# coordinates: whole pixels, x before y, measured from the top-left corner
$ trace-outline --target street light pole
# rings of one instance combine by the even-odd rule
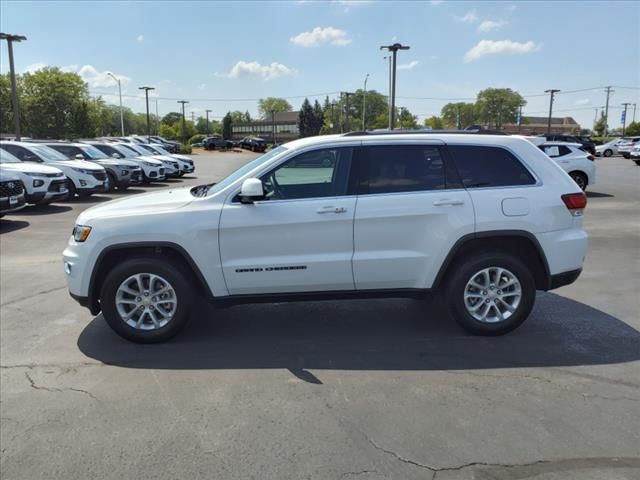
[[[155,87],[143,86],[138,88],[145,91],[146,105],[147,129],[147,132],[148,142],[151,143],[150,140],[150,132],[151,134],[150,125],[149,105],[148,92],[151,90],[155,90]]]
[[[189,103],[190,102],[184,100],[176,101],[182,105],[182,129],[181,134],[182,144],[185,144],[186,140],[185,139],[185,104]]]
[[[636,103],[631,104],[633,105],[633,113],[632,122],[635,123],[636,113]]]
[[[367,85],[367,81],[370,75],[367,72],[364,82],[363,102],[362,115],[362,131],[366,131],[365,119],[366,117],[366,103]]]
[[[626,102],[621,105],[624,107],[622,132],[622,136],[624,137],[625,130],[626,126],[626,117],[627,109],[629,105],[633,105],[630,103]]]
[[[121,87],[121,83],[120,79],[115,76],[110,72],[107,72],[107,75],[114,79],[117,82],[119,91],[120,116],[121,130],[121,134],[124,138],[125,134],[123,116],[122,94]]]
[[[206,116],[206,131],[208,136],[210,134],[209,119],[209,113],[213,112],[211,111],[213,110],[207,109],[205,110]]]
[[[12,91],[12,105],[14,117],[15,132],[16,140],[21,141],[20,122],[20,112],[17,91],[13,52],[13,42],[20,42],[26,40],[26,36],[0,33],[0,40],[7,40],[8,46],[8,52],[10,68],[11,85]]]
[[[410,46],[403,45],[399,43],[392,44],[394,45],[381,46],[380,49],[386,49],[392,53],[392,67],[391,90],[391,101],[390,105],[389,126],[390,130],[394,129],[395,125],[395,103],[396,81],[397,52],[399,50],[409,50]]]
[[[548,89],[550,90],[545,90],[545,93],[550,93],[550,97],[549,112],[548,118],[547,135],[550,135],[551,131],[552,108],[555,93],[560,92],[560,90],[558,89]]]

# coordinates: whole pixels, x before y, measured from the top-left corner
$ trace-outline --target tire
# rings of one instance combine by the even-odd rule
[[[178,174],[178,177],[182,177],[186,174],[185,173],[184,171],[180,171]]]
[[[144,172],[143,170],[142,175],[142,184],[147,185],[151,183],[151,180]]]
[[[640,167],[640,160],[634,160],[634,161],[638,167],[639,165]]]
[[[623,157],[626,159],[629,159],[630,158],[630,154],[628,153],[623,153]]]
[[[488,252],[466,257],[452,266],[451,274],[445,285],[445,299],[450,315],[467,331],[476,335],[492,336],[503,335],[517,328],[527,319],[535,303],[536,289],[534,279],[526,265],[515,256],[498,252]],[[475,279],[479,285],[484,285],[486,277],[479,274],[488,270],[490,279],[494,281],[494,289],[489,282],[487,290],[476,289],[470,282]],[[486,309],[484,321],[473,316],[471,310],[479,304],[487,304],[491,305]],[[520,297],[508,294],[517,290],[517,285],[507,286],[505,290],[500,289],[500,284],[506,285],[505,280],[515,278],[520,285]],[[509,305],[514,309],[511,313],[504,304],[500,302],[498,292],[502,295],[506,302],[513,302]],[[482,316],[485,307],[479,306],[476,315]],[[495,274],[501,274],[501,280],[495,281]],[[498,311],[506,318],[499,320]],[[466,293],[471,297],[465,298]]]
[[[191,304],[193,299],[192,286],[189,281],[189,275],[182,266],[170,261],[162,261],[147,257],[127,259],[111,270],[105,279],[100,294],[100,302],[104,318],[112,329],[119,335],[127,340],[137,343],[156,343],[165,341],[177,335],[188,322]],[[175,305],[171,307],[172,313],[166,324],[161,323],[166,319],[161,313],[161,308],[169,308],[167,303],[156,302],[155,310],[152,300],[158,297],[153,297],[153,288],[144,283],[144,279],[149,279],[151,274],[162,280],[154,280],[156,289],[164,288],[168,284],[171,288],[170,292],[163,293],[170,301],[175,299]],[[135,297],[126,293],[118,293],[123,283],[137,274],[143,277],[143,287],[148,290],[149,296],[143,296]],[[136,312],[128,322],[136,323],[140,316],[144,316],[140,329],[126,322],[121,315],[122,310],[131,309],[124,313]],[[140,305],[116,304],[117,295],[125,295],[123,301],[135,301],[139,298],[143,299]],[[152,321],[151,314],[162,321],[157,322]],[[144,313],[139,316],[137,308],[144,309]],[[128,285],[135,285],[137,281],[133,280]]]
[[[68,188],[69,192],[67,197],[66,200],[74,200],[77,192],[75,185],[71,179],[69,179],[68,186]]]
[[[111,172],[107,172],[108,181],[108,185],[107,192],[111,192],[115,190],[117,185],[117,183],[116,176]]]
[[[603,156],[606,157],[610,157],[614,154],[613,153],[611,149],[607,149],[603,152]]]
[[[585,191],[588,185],[588,179],[586,175],[584,173],[580,172],[574,172],[576,171],[568,173],[570,176],[574,181],[581,189],[581,190]]]

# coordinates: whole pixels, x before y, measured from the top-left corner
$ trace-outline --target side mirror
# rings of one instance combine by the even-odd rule
[[[114,154],[111,154],[111,157],[115,159],[120,159],[120,155],[116,153],[112,153]]]
[[[263,185],[261,180],[256,178],[248,178],[243,182],[239,196],[241,203],[250,204],[256,201],[261,200],[265,198]]]
[[[81,154],[76,154],[75,157],[76,160],[84,160],[84,156]]]

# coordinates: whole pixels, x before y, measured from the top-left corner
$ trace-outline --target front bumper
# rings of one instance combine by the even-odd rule
[[[85,194],[98,193],[102,193],[107,192],[107,188],[105,184],[103,182],[103,184],[95,186],[89,187],[76,187],[76,191],[79,193]]]
[[[17,203],[10,203],[9,198],[0,198],[0,214],[4,214],[14,212],[20,210],[26,206],[26,199],[24,193],[18,197]]]

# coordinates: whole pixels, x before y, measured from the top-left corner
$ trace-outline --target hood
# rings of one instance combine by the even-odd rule
[[[175,162],[176,160],[167,155],[154,155],[153,158],[160,161],[164,161]]]
[[[128,161],[132,161],[137,164],[139,165],[138,161],[139,162],[148,162],[154,165],[155,166],[160,167],[163,165],[161,161],[151,157],[147,156],[136,156],[138,157],[129,158]]]
[[[176,210],[192,202],[195,198],[190,192],[191,188],[180,188],[176,189],[168,189],[157,192],[136,195],[115,200],[94,206],[82,212],[78,218],[77,223],[90,226],[95,219],[115,217],[137,216],[151,214],[156,214]]]
[[[181,160],[192,161],[192,158],[188,156],[179,154],[174,154],[170,155],[172,158]]]
[[[29,173],[44,174],[63,174],[61,170],[57,168],[50,166],[46,166],[46,165],[27,162],[23,162],[19,163],[4,163],[0,164],[2,170],[6,170]]]
[[[88,170],[92,170],[97,172],[104,171],[103,167],[94,163],[88,161],[82,160],[71,160],[67,161],[60,161],[46,162],[51,166],[59,168],[69,167],[72,168],[80,168]]]
[[[7,181],[20,181],[20,179],[17,175],[12,172],[7,172],[3,170],[0,170],[0,181],[4,182]]]
[[[136,168],[140,166],[137,163],[129,160],[123,159],[99,159],[93,161],[99,165],[108,165],[116,167],[129,167]]]

